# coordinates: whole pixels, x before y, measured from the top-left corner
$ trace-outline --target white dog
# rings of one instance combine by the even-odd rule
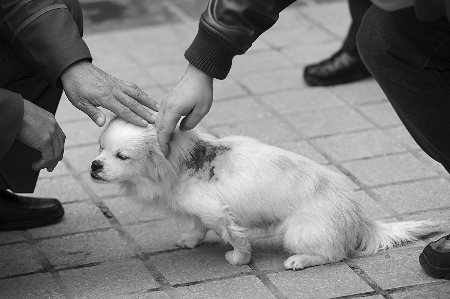
[[[251,248],[248,238],[249,229],[274,227],[275,235],[292,254],[284,263],[285,268],[296,270],[311,266],[340,261],[350,256],[373,253],[439,231],[439,225],[429,221],[418,221],[387,223],[371,221],[363,215],[358,205],[354,190],[345,176],[327,169],[312,161],[294,153],[262,143],[249,137],[233,136],[219,139],[211,135],[195,130],[184,132],[176,131],[170,143],[171,151],[169,157],[165,158],[158,145],[155,126],[151,125],[145,128],[135,126],[117,118],[110,122],[100,138],[100,153],[91,164],[91,177],[98,182],[117,182],[131,195],[141,200],[151,202],[156,208],[169,210],[180,216],[193,218],[195,225],[190,232],[182,236],[177,245],[182,247],[193,248],[201,244],[208,230],[212,229],[226,242],[230,243],[235,249],[225,254],[226,261],[234,265],[249,264],[251,257]]]

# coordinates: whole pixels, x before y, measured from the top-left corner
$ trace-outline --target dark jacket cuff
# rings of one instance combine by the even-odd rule
[[[194,40],[185,53],[185,58],[194,66],[210,76],[221,80],[226,78],[231,68],[233,56],[244,54],[244,51],[238,49],[226,41],[217,34],[209,30],[201,21],[199,24],[199,30]]]

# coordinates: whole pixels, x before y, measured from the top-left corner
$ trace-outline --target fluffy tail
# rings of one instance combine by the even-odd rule
[[[384,249],[386,249],[401,245],[405,243],[418,241],[418,239],[438,232],[442,230],[441,224],[431,221],[425,220],[423,221],[409,221],[386,223],[379,221],[372,223],[367,223],[367,225],[363,227],[362,238],[358,251],[361,254],[372,254]]]

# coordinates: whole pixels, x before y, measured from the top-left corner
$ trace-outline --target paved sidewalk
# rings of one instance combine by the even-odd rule
[[[382,252],[374,255],[297,271],[285,271],[282,266],[287,254],[275,245],[266,244],[262,238],[254,240],[254,259],[248,266],[235,267],[225,263],[224,254],[231,246],[221,244],[217,236],[211,233],[205,244],[193,250],[175,249],[174,243],[180,233],[189,229],[190,223],[177,225],[174,220],[153,212],[122,197],[115,186],[94,184],[89,180],[88,169],[98,150],[97,140],[101,130],[64,98],[56,116],[67,136],[65,157],[53,173],[42,172],[34,195],[58,197],[63,203],[67,214],[57,225],[23,231],[0,233],[0,299],[57,298],[197,298],[279,298],[391,298],[450,299],[450,282],[427,277],[419,267],[418,256],[427,241]],[[375,81],[371,80],[331,88],[309,88],[302,82],[303,65],[326,58],[339,48],[350,20],[346,1],[317,1],[302,1],[283,12],[279,22],[258,40],[247,54],[236,58],[229,79],[215,82],[215,103],[202,124],[213,133],[222,136],[233,134],[248,135],[301,154],[349,176],[359,191],[364,209],[374,219],[395,220],[430,219],[443,220],[450,232],[450,191],[449,176],[443,168],[424,154],[407,133]],[[137,83],[153,98],[159,100],[179,80],[186,66],[183,54],[196,32],[198,17],[206,2],[193,0],[149,1],[150,6],[144,1],[102,1],[84,0],[86,24],[86,40],[93,54],[95,64],[119,78]],[[129,16],[122,28],[113,19]],[[139,15],[151,8],[151,17],[133,18]],[[103,14],[106,5],[118,15]],[[123,2],[131,3],[126,10]]]

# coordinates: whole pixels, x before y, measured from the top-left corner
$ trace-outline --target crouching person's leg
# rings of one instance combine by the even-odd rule
[[[371,7],[365,16],[357,36],[358,48],[363,61],[379,84],[410,134],[424,151],[450,171],[450,139],[447,134],[450,130],[450,40],[448,36],[450,29],[450,23],[446,19],[442,19],[429,22],[421,22],[416,18],[413,7],[394,12],[385,12],[376,7]],[[427,246],[421,255],[420,262],[424,269],[433,276],[450,279],[450,234]]]

